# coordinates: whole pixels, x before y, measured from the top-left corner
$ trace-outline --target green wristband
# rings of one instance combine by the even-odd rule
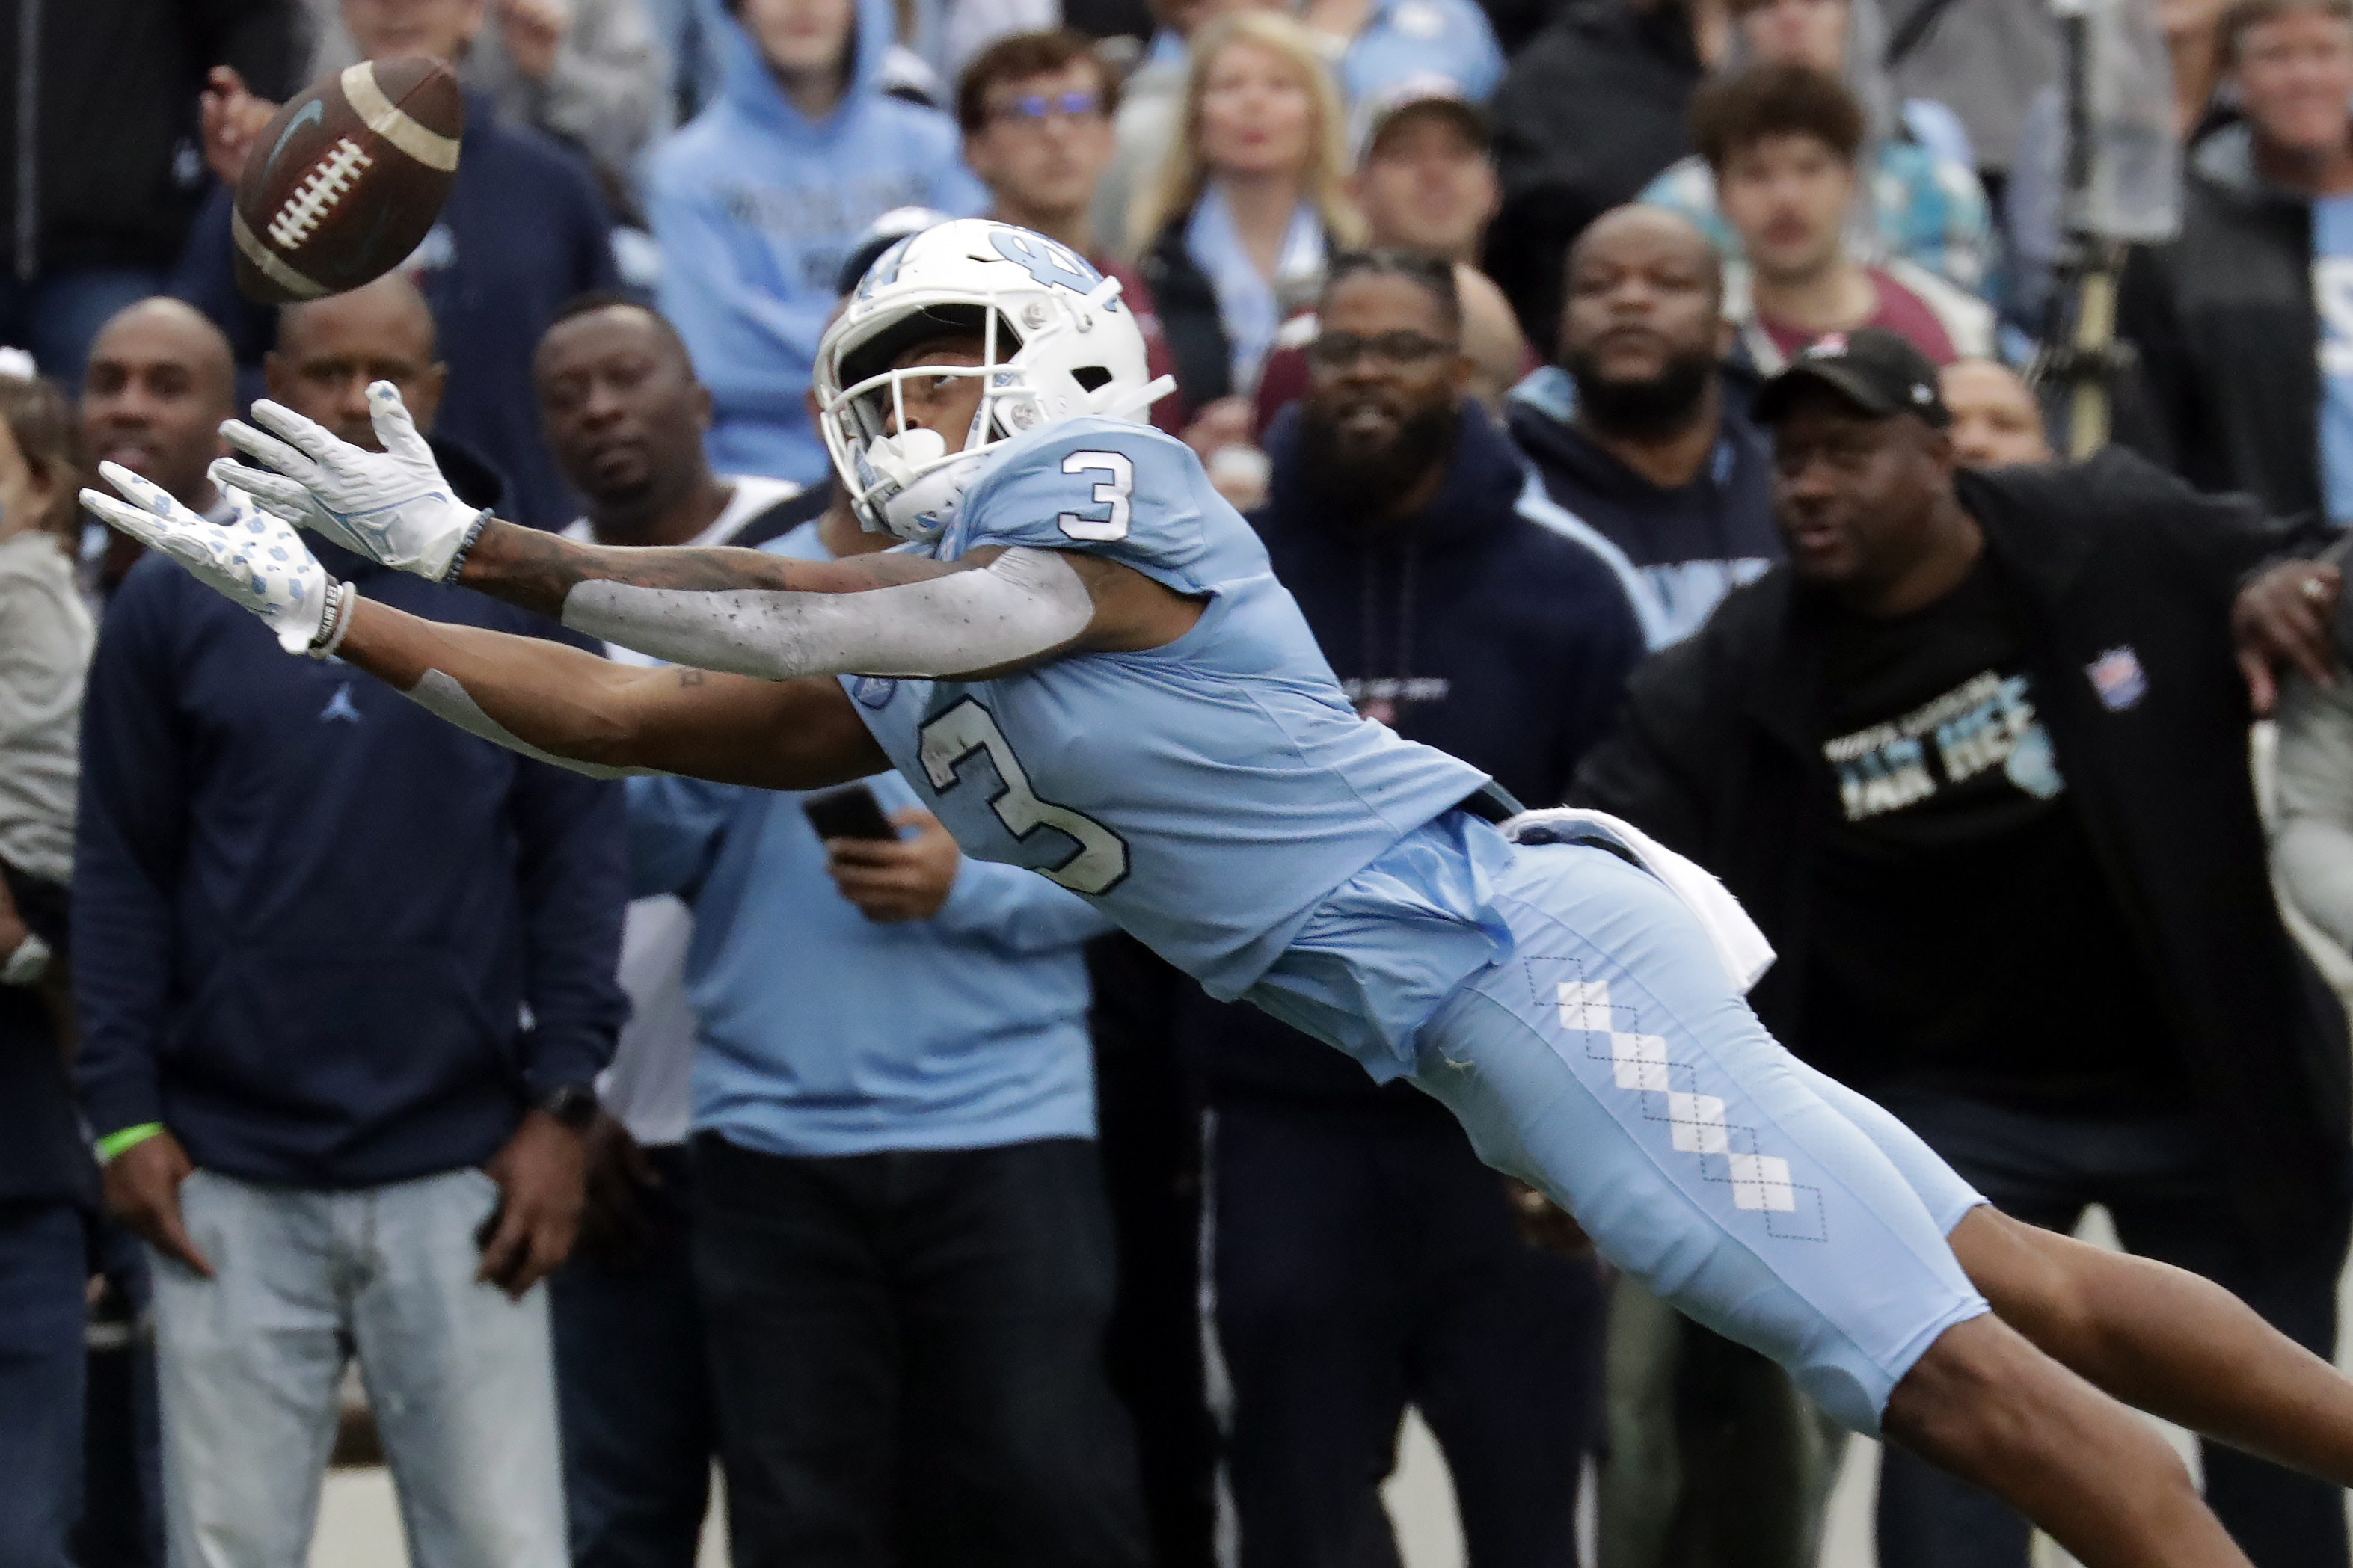
[[[100,1164],[110,1163],[116,1158],[132,1148],[164,1131],[166,1128],[160,1122],[151,1122],[125,1128],[96,1140],[95,1152]]]

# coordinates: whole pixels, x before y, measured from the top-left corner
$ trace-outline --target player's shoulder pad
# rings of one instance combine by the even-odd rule
[[[1199,487],[1206,483],[1197,458],[1185,444],[1141,423],[1088,416],[1054,423],[1003,444],[967,489],[939,552],[945,559],[987,544],[1079,551],[1105,555],[1189,590],[1188,569],[1208,548]]]

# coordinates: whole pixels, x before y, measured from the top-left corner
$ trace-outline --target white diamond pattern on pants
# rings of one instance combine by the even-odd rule
[[[1674,1148],[1683,1152],[1732,1155],[1723,1101],[1719,1097],[1690,1093],[1668,1092],[1668,1110]]]
[[[1606,1032],[1612,1029],[1608,982],[1590,982],[1579,981],[1562,982],[1557,988],[1561,1026],[1565,1029]]]
[[[1670,1087],[1664,1039],[1661,1037],[1611,1032],[1610,1037],[1615,1081],[1618,1088],[1655,1092],[1667,1092]]]
[[[1757,1152],[1755,1130],[1729,1121],[1723,1098],[1696,1091],[1694,1069],[1671,1062],[1665,1037],[1622,1028],[1620,1019],[1633,1009],[1613,1004],[1608,980],[1560,981],[1556,994],[1562,1028],[1607,1037],[1607,1056],[1590,1047],[1591,1055],[1609,1061],[1614,1087],[1641,1095],[1645,1119],[1667,1121],[1672,1150],[1698,1157],[1709,1180],[1728,1184],[1736,1209],[1764,1214],[1769,1234],[1792,1239],[1826,1240],[1819,1192],[1794,1181],[1788,1159]],[[1794,1233],[1773,1222],[1776,1215],[1800,1215]]]
[[[1736,1204],[1740,1208],[1792,1212],[1797,1208],[1788,1163],[1780,1157],[1735,1153],[1729,1156]]]

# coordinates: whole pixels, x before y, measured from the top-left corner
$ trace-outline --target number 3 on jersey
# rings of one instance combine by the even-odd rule
[[[1107,474],[1110,478],[1092,486],[1092,500],[1097,505],[1109,507],[1108,518],[1086,518],[1075,512],[1062,512],[1057,520],[1060,530],[1071,538],[1099,542],[1124,540],[1129,533],[1131,515],[1130,497],[1134,487],[1134,462],[1125,455],[1115,451],[1082,450],[1068,454],[1060,466],[1066,475]]]
[[[986,752],[997,770],[1001,787],[988,803],[1008,832],[1024,842],[1040,828],[1052,828],[1076,841],[1078,851],[1055,868],[1039,868],[1045,876],[1076,893],[1101,895],[1118,884],[1129,872],[1127,847],[1118,836],[1095,820],[1062,805],[1039,799],[993,717],[968,696],[923,725],[919,734],[919,754],[932,788],[942,795],[960,784],[962,764],[976,752]],[[1103,457],[1111,454],[1078,454],[1073,457]],[[1124,529],[1124,504],[1118,512]]]

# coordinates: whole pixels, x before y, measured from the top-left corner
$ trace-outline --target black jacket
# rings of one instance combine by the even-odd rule
[[[197,96],[212,66],[238,69],[253,91],[277,100],[290,94],[296,68],[295,0],[16,0],[0,32],[0,79],[8,84],[11,112],[0,118],[0,180],[10,220],[0,242],[10,273],[20,279],[69,268],[120,266],[162,269],[172,264],[207,183],[197,134]],[[30,132],[30,157],[19,138]]]
[[[2318,434],[2320,330],[2313,296],[2310,203],[2263,184],[2253,172],[2250,132],[2240,123],[2211,134],[2193,150],[2185,172],[2181,233],[2174,241],[2137,252],[2127,268],[2119,307],[2119,332],[2139,352],[2139,406],[2119,410],[2118,437],[2203,489],[2251,493],[2274,516],[2323,509]]]
[[[2348,1135],[2348,1054],[2342,1012],[2284,929],[2274,897],[2247,766],[2248,703],[2227,624],[2238,577],[2284,540],[2240,499],[2201,498],[2131,454],[2111,450],[2083,465],[1959,475],[1959,495],[2031,618],[2024,636],[2041,710],[2075,805],[2151,975],[2200,1102],[2212,1109],[2250,1230],[2282,1238],[2313,1223],[2314,1205],[2343,1181]],[[1800,984],[1807,971],[1816,847],[1836,786],[1820,752],[1820,685],[1824,630],[1783,566],[1730,596],[1703,630],[1637,673],[1620,724],[1580,767],[1575,799],[1621,815],[1721,877],[1774,942],[1780,958],[1750,996],[1762,1019],[1802,1058]],[[2118,712],[2102,705],[2087,668],[2116,648],[2132,649],[2146,676],[2146,696]]]
[[[1556,341],[1566,251],[1576,237],[1602,212],[1633,199],[1651,179],[1691,150],[1684,119],[1689,98],[1704,75],[1682,0],[1654,0],[1638,9],[1632,0],[1578,0],[1518,52],[1490,106],[1503,205],[1484,240],[1485,270],[1508,295],[1531,342],[1546,351]]]
[[[1520,382],[1506,402],[1510,435],[1535,469],[1551,501],[1623,553],[1651,601],[1653,638],[1661,647],[1691,634],[1736,584],[1752,580],[1786,553],[1770,507],[1772,456],[1769,437],[1746,413],[1754,384],[1748,372],[1727,367],[1722,374],[1723,400],[1716,442],[1703,470],[1683,486],[1663,489],[1604,449],[1576,424],[1576,380],[1559,366],[1546,366]]]
[[[1532,805],[1559,801],[1584,751],[1606,731],[1645,643],[1619,575],[1586,547],[1520,514],[1524,474],[1511,443],[1474,402],[1467,405],[1445,486],[1428,508],[1386,536],[1369,536],[1356,518],[1338,513],[1307,484],[1298,455],[1299,407],[1289,408],[1267,433],[1273,470],[1269,502],[1251,516],[1279,578],[1294,595],[1331,666],[1359,705],[1386,713],[1398,732],[1461,757]],[[1378,1091],[1356,1062],[1243,1005],[1220,1007],[1201,999],[1185,1031],[1215,1094],[1248,1091],[1389,1100],[1444,1116],[1436,1104],[1401,1084]]]
[[[1213,285],[1193,260],[1185,242],[1188,214],[1179,216],[1165,226],[1139,264],[1139,272],[1151,293],[1162,332],[1173,357],[1180,400],[1192,411],[1231,393],[1231,345],[1224,329]]]

